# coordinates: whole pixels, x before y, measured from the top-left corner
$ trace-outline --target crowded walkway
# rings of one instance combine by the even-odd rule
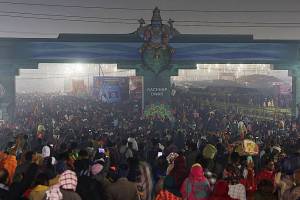
[[[113,104],[103,104],[92,98],[53,94],[43,95],[18,95],[16,117],[14,123],[2,123],[0,130],[1,139],[0,168],[0,199],[59,200],[104,200],[223,200],[296,200],[300,198],[300,140],[298,140],[298,124],[296,119],[258,120],[230,110],[216,110],[212,107],[202,107],[198,100],[184,94],[177,94],[172,100],[172,112],[174,117],[170,119],[156,116],[148,118],[143,116],[139,104],[128,102]]]

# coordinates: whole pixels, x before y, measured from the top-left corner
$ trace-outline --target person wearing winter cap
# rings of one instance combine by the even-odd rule
[[[136,139],[132,136],[128,138],[128,143],[132,143],[132,148],[134,151],[138,151],[138,145]]]
[[[181,186],[180,192],[181,192],[183,199],[203,200],[208,200],[208,198],[211,192],[211,188],[207,179],[204,175],[204,171],[202,167],[199,163],[197,163],[192,166],[188,177],[186,178]]]
[[[42,149],[42,156],[43,158],[50,157],[51,151],[49,146],[44,146]]]
[[[42,149],[42,157],[44,160],[48,159],[50,160],[52,165],[55,165],[56,163],[56,159],[54,157],[50,157],[51,155],[51,150],[49,146],[44,146]]]

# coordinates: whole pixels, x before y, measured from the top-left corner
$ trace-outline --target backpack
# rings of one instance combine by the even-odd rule
[[[202,154],[205,159],[214,159],[215,155],[216,155],[217,151],[216,147],[210,144],[207,144],[204,148]]]

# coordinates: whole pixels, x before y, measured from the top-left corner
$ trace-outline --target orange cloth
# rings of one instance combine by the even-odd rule
[[[155,200],[182,200],[182,198],[177,196],[176,196],[170,192],[169,192],[165,190],[161,190],[157,196],[156,196]]]
[[[9,175],[8,180],[9,178],[9,184],[11,184],[14,176],[17,165],[17,160],[15,155],[7,155],[6,153],[0,152],[0,169],[5,169],[7,170]]]

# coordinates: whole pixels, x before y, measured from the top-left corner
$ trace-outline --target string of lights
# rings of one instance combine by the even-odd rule
[[[55,22],[93,23],[106,24],[115,24],[138,25],[138,19],[134,18],[108,17],[73,15],[54,13],[48,13],[17,11],[0,10],[0,17],[4,17],[21,19],[44,20]],[[202,27],[217,28],[256,28],[279,29],[300,29],[300,22],[296,21],[280,21],[276,22],[270,21],[256,21],[242,20],[234,21],[216,20],[212,21],[208,20],[175,20],[175,27],[191,27],[198,28]],[[41,3],[20,2],[8,1],[0,1],[0,4],[13,5],[33,6],[70,8],[91,9],[116,10],[123,11],[153,11],[149,8],[139,8],[117,7],[94,6],[63,4]],[[295,9],[283,10],[266,9],[256,10],[212,10],[190,9],[161,9],[161,11],[168,12],[185,12],[210,13],[285,13],[300,13],[300,10]],[[0,29],[0,33],[30,34],[45,36],[56,35],[59,33],[44,32],[22,31],[8,30]]]
[[[28,15],[38,16],[53,17],[58,17],[71,18],[86,19],[90,19],[107,20],[112,20],[129,21],[135,21],[136,24],[138,20],[139,19],[133,18],[128,18],[110,17],[105,17],[91,16],[73,15],[58,14],[40,13],[26,12],[12,11],[8,11],[0,10],[0,13],[7,14],[11,14]]]
[[[12,16],[19,17],[23,17],[23,15],[41,16],[45,16],[44,17],[40,19],[45,19],[45,17],[48,19],[56,19],[56,17],[65,17],[62,19],[69,20],[68,18],[77,18],[74,20],[83,20],[85,23],[85,19],[97,19],[95,20],[89,20],[86,22],[99,22],[99,23],[103,22],[98,20],[109,20],[130,21],[134,21],[133,24],[137,24],[138,19],[136,18],[128,18],[112,17],[108,17],[88,16],[74,15],[56,14],[42,13],[24,12],[10,11],[6,11],[0,10],[0,13],[5,14],[19,14],[17,15],[6,15],[9,17]],[[177,20],[174,22],[179,23],[195,23],[216,24],[270,24],[268,25],[272,24],[279,25],[277,24],[284,25],[300,25],[300,22],[265,22],[245,21],[213,21],[193,20]],[[197,24],[193,25],[189,24],[191,26],[197,26]],[[38,20],[41,17],[37,17]],[[145,21],[149,21],[151,20],[147,20]]]
[[[48,7],[72,8],[89,9],[93,9],[112,10],[133,11],[152,11],[152,9],[148,8],[139,8],[119,7],[109,7],[93,5],[89,6],[87,5],[83,5],[67,4],[69,5],[64,4],[60,4],[40,3],[20,2],[8,1],[1,1],[0,4],[15,5],[35,6]],[[170,12],[187,12],[218,13],[299,13],[300,11],[299,9],[287,9],[283,10],[275,9],[271,9],[251,10],[211,10],[191,9],[161,9],[161,11]]]
[[[175,25],[178,27],[187,27],[185,26],[194,27],[204,27],[227,28],[237,27],[238,28],[300,28],[300,23],[272,23],[267,22],[263,23],[249,22],[244,22],[222,21],[199,21],[199,22],[204,24],[183,24],[181,20],[181,23]],[[109,21],[93,20],[79,19],[81,18],[76,19],[62,18],[40,17],[34,16],[12,15],[8,14],[1,14],[0,12],[0,17],[8,17],[15,18],[28,19],[43,20],[47,20],[57,22],[57,21],[76,22],[93,23],[114,24],[118,24],[137,25],[138,23],[139,22],[118,21]],[[37,33],[40,34],[55,34],[53,33]],[[231,25],[232,24],[236,24],[238,23],[242,25]],[[7,30],[0,30],[0,32],[4,32]],[[264,25],[265,24],[274,24],[272,25]],[[248,25],[243,25],[241,24],[245,24],[248,23]],[[225,25],[224,25],[220,23],[225,23]],[[250,25],[252,24],[258,24],[256,25]],[[215,23],[217,24],[212,24]]]
[[[76,22],[94,23],[98,23],[115,24],[113,23],[120,24],[138,24],[138,22],[133,22],[115,21],[109,21],[93,20],[77,19],[59,18],[44,17],[28,16],[18,15],[4,14],[0,14],[0,17],[9,17],[14,18],[31,19],[42,20],[59,21]]]

